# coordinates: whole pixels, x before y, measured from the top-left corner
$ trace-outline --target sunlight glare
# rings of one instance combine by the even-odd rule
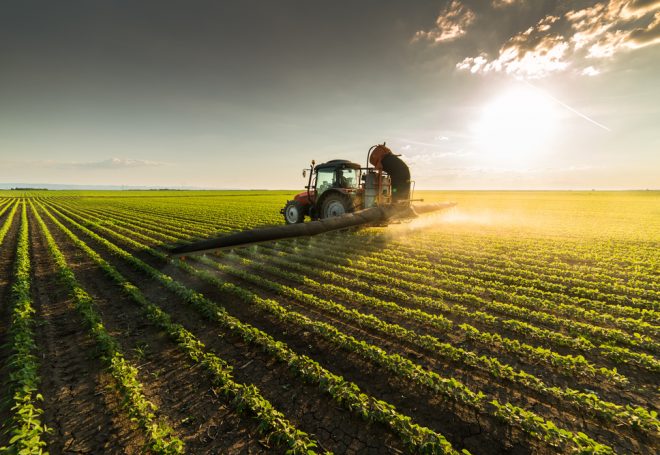
[[[485,105],[480,117],[474,127],[474,132],[481,157],[488,164],[500,167],[513,168],[523,168],[538,160],[547,150],[555,129],[558,112],[556,104],[552,99],[531,88],[518,88],[504,93]]]

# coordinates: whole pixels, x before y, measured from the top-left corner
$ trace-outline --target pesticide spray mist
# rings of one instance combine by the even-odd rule
[[[408,222],[388,225],[387,234],[393,237],[398,237],[409,234],[416,231],[440,229],[447,227],[454,229],[458,226],[470,227],[474,228],[506,224],[510,221],[510,217],[487,210],[481,210],[476,212],[464,210],[459,207],[455,207],[442,212],[426,214]]]

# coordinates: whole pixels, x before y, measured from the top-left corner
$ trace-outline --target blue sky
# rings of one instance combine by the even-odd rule
[[[419,189],[660,188],[660,45],[660,2],[651,0],[571,1],[566,2],[509,0],[475,1],[286,1],[217,1],[65,2],[2,2],[0,15],[0,182],[214,187],[219,188],[299,188],[304,184],[299,171],[311,161],[344,158],[363,163],[369,146],[384,141],[408,162]]]

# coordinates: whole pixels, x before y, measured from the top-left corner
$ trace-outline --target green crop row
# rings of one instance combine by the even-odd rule
[[[515,317],[523,320],[541,324],[553,328],[563,329],[576,336],[605,342],[616,343],[653,350],[659,350],[660,346],[653,338],[639,334],[633,335],[618,329],[602,327],[578,321],[558,317],[542,311],[534,310],[534,303],[530,301],[527,306],[519,306],[522,301],[531,300],[524,296],[518,296],[507,294],[500,296],[510,300],[516,300],[516,305],[483,298],[476,294],[488,294],[489,289],[472,287],[467,288],[459,281],[458,277],[435,282],[433,286],[417,282],[413,274],[398,271],[397,275],[406,276],[406,280],[390,275],[391,267],[366,262],[360,259],[347,259],[340,256],[336,257],[332,261],[332,253],[316,251],[313,253],[323,259],[329,268],[336,262],[343,262],[351,266],[341,266],[345,269],[350,269],[350,273],[402,290],[406,289],[416,293],[439,298],[451,302],[464,304],[480,309],[487,309],[491,312]]]
[[[5,237],[11,226],[16,212],[19,205],[18,201],[12,207],[12,208],[0,229],[0,245],[1,245]],[[7,206],[3,211],[7,210],[9,206]]]
[[[539,265],[540,257],[534,266],[522,268],[518,266],[499,263],[465,263],[463,258],[459,258],[460,251],[453,251],[443,254],[442,261],[435,265],[441,270],[446,270],[452,273],[458,272],[488,279],[493,278],[506,284],[523,285],[543,290],[594,300],[599,300],[617,305],[624,305],[633,298],[637,298],[642,302],[650,303],[660,298],[660,293],[653,290],[633,287],[601,279],[595,282],[576,277],[575,274],[569,274],[555,275]],[[408,246],[400,248],[396,254],[404,256],[411,255],[417,259],[423,249]]]
[[[46,225],[36,209],[32,206],[34,215],[46,240],[49,251],[55,262],[61,282],[66,285],[68,293],[72,299],[75,307],[83,319],[98,347],[109,374],[116,382],[116,386],[123,399],[123,404],[132,420],[136,422],[147,434],[150,445],[150,449],[157,453],[169,454],[184,453],[184,446],[182,441],[174,435],[172,429],[165,423],[156,418],[157,407],[144,396],[142,384],[138,380],[138,371],[123,355],[117,342],[106,330],[94,304],[92,297],[80,286]]]
[[[32,304],[30,287],[31,273],[28,222],[25,203],[23,201],[13,274],[13,284],[11,290],[11,307],[10,326],[8,330],[11,354],[8,360],[9,369],[8,382],[11,393],[11,416],[8,422],[3,422],[3,430],[9,432],[9,446],[0,448],[3,453],[18,454],[31,454],[42,453],[47,445],[43,438],[50,430],[42,422],[43,410],[40,405],[44,398],[39,392],[40,379],[36,345],[33,332],[35,310]]]
[[[2,204],[0,204],[0,216],[2,216],[15,201],[9,200],[8,201],[4,201],[4,203]]]
[[[638,346],[648,349],[660,351],[660,345],[651,337],[639,334],[635,335],[629,335],[630,324],[626,324],[626,332],[621,330],[558,317],[552,314],[559,305],[551,301],[546,301],[512,293],[499,291],[492,286],[491,282],[484,282],[479,286],[466,282],[465,277],[458,275],[449,275],[445,278],[430,279],[428,273],[407,272],[403,270],[397,270],[397,281],[413,284],[416,292],[424,291],[433,295],[440,293],[450,300],[452,296],[464,296],[468,294],[475,294],[471,301],[476,305],[482,306],[486,301],[497,307],[497,311],[512,315],[524,313],[529,320],[564,328],[581,335],[606,341],[620,342],[630,346]],[[349,259],[337,253],[335,248],[326,248],[321,251],[314,251],[328,261],[336,262],[350,262],[351,269],[359,268],[366,271],[379,272],[386,275],[390,274],[392,267],[392,262],[382,262],[377,259],[371,258],[368,262],[362,259]],[[504,302],[490,301],[477,295],[491,295],[493,299],[498,298]],[[651,327],[650,324],[640,321],[640,325]],[[624,319],[619,317],[616,321]]]
[[[204,344],[182,326],[171,321],[170,317],[158,307],[146,299],[143,294],[111,265],[81,240],[42,206],[45,214],[82,250],[130,297],[141,307],[147,317],[165,331],[192,360],[201,364],[212,374],[213,380],[223,393],[229,398],[236,409],[247,409],[259,420],[259,430],[266,434],[268,439],[288,447],[288,454],[304,454],[315,453],[316,443],[307,434],[296,428],[262,396],[255,386],[241,384],[234,381],[231,367],[225,362],[212,353],[206,350]]]
[[[557,346],[564,346],[586,352],[591,352],[598,356],[603,355],[616,362],[655,371],[657,367],[657,360],[647,354],[635,352],[619,347],[613,350],[609,344],[603,344],[598,347],[585,338],[572,338],[557,332],[545,329],[517,320],[506,320],[481,311],[471,311],[459,304],[448,305],[442,300],[436,300],[409,292],[402,291],[396,286],[391,285],[392,278],[383,277],[384,273],[368,273],[366,265],[359,269],[353,267],[331,264],[325,259],[326,255],[320,252],[315,252],[304,257],[298,254],[294,254],[295,261],[288,261],[289,267],[319,276],[326,280],[366,291],[432,310],[476,320],[483,324],[498,329],[503,327],[515,333]],[[581,365],[576,365],[581,375],[586,375],[591,373],[604,374],[607,378],[617,380],[618,376],[614,376],[606,370],[587,365],[580,361]],[[549,355],[557,360],[553,365],[572,365],[571,360],[565,361],[566,356],[554,355],[549,350],[545,357]],[[284,260],[283,252],[292,250],[285,248],[271,249],[263,248]],[[353,278],[346,278],[347,274],[368,277],[363,281]],[[525,343],[521,343],[526,352],[541,354],[541,350],[524,348]],[[505,340],[504,344],[514,348],[518,346]],[[414,283],[406,282],[405,286],[412,290]],[[390,285],[379,285],[378,282],[390,282]],[[309,264],[314,267],[303,267],[301,263]],[[335,270],[346,275],[341,275],[330,270]],[[538,362],[539,358],[534,358],[533,362]],[[614,356],[615,351],[620,354]],[[354,265],[356,261],[350,261]]]
[[[470,311],[464,306],[456,303],[449,305],[442,300],[416,295],[414,283],[406,283],[404,288],[414,292],[405,292],[398,288],[399,280],[377,272],[369,272],[355,268],[331,264],[320,259],[296,256],[296,263],[306,263],[317,267],[312,271],[327,280],[339,283],[387,298],[394,298],[399,301],[460,317],[468,318],[495,329],[505,328],[516,333],[555,345],[581,349],[589,349],[594,347],[588,340],[580,338],[574,339],[559,333],[519,321],[502,319],[482,311]],[[526,343],[499,336],[497,345],[505,348],[515,354],[534,363],[542,363],[576,377],[600,378],[613,383],[624,385],[628,383],[627,379],[613,370],[595,366],[580,356],[562,355],[546,348],[532,346]],[[475,338],[480,332],[471,326],[469,331],[463,334],[472,336],[475,341],[481,341],[492,347],[493,341],[486,332]],[[354,276],[366,277],[365,281],[346,277],[332,271],[333,269]],[[397,286],[391,286],[395,279]],[[289,265],[301,270],[297,265]],[[325,270],[318,268],[323,264]],[[324,256],[318,252],[319,258]]]
[[[613,420],[620,424],[651,431],[660,431],[660,423],[653,413],[638,407],[626,407],[602,400],[594,393],[586,393],[568,388],[550,387],[537,377],[523,371],[516,371],[510,366],[488,356],[479,356],[472,352],[436,340],[430,345],[421,342],[420,346],[436,354],[488,372],[496,378],[509,380],[541,393],[545,393],[557,398],[566,400],[581,410],[608,420]],[[252,270],[268,273],[320,291],[324,294],[328,293],[340,296],[348,301],[366,303],[406,316],[406,312],[399,312],[397,304],[391,302],[383,307],[384,302],[372,297],[330,284],[321,284],[302,274],[288,272],[283,268],[290,268],[300,272],[326,274],[318,269],[312,270],[291,262],[276,259],[273,261],[278,267],[261,265],[254,262],[242,262]],[[459,326],[467,337],[493,347],[516,343],[497,335],[481,332],[466,323]],[[248,272],[228,268],[207,259],[202,259],[203,262],[221,269],[227,273],[255,282],[265,281],[262,274],[256,277]],[[443,324],[436,324],[434,315],[418,312],[415,320],[442,330],[448,328]],[[300,291],[292,292],[276,283],[268,283],[267,287],[295,299]],[[335,278],[328,278],[327,283],[341,283]],[[258,256],[254,251],[240,254]],[[397,329],[396,334],[403,332]]]
[[[260,307],[281,319],[296,323],[324,336],[330,341],[346,349],[347,348],[389,369],[396,374],[413,379],[439,393],[454,397],[459,403],[477,405],[483,401],[483,395],[472,393],[459,382],[453,379],[444,379],[436,374],[422,369],[408,360],[396,355],[389,355],[380,349],[359,341],[338,331],[333,327],[323,323],[312,321],[302,315],[286,310],[276,302],[268,299],[262,299],[250,292],[220,280],[215,276],[193,268],[180,261],[173,262],[185,268],[196,276],[217,286],[221,289]],[[518,422],[521,415],[525,417],[525,424],[516,425],[549,444],[562,445],[570,441],[580,451],[583,439],[565,430],[553,435],[554,424],[546,422],[535,414],[512,405],[508,404],[499,406],[498,418],[508,414]],[[165,259],[164,255],[127,238],[128,243],[140,250],[150,252],[161,259]],[[611,449],[592,440],[588,446],[600,453],[611,453]],[[142,264],[139,268],[150,267],[127,253],[116,252],[135,264]],[[97,240],[116,247],[95,234]],[[158,271],[153,269],[149,276],[160,275]],[[426,380],[419,378],[432,378],[430,383]],[[515,415],[510,413],[511,409],[515,410]],[[115,237],[122,237],[113,232]]]
[[[402,438],[403,442],[413,451],[424,453],[458,454],[441,434],[413,423],[410,417],[400,414],[392,405],[364,394],[356,385],[328,371],[308,357],[295,353],[283,343],[275,340],[267,334],[232,317],[221,307],[162,273],[61,213],[54,209],[60,216],[87,234],[107,247],[109,251],[121,257],[134,267],[156,280],[169,290],[197,309],[208,318],[217,322],[227,329],[235,331],[247,342],[259,346],[278,360],[287,364],[305,380],[316,384],[333,398],[339,405],[368,420],[383,423]],[[140,249],[153,252],[161,259],[165,259],[164,255],[126,238],[125,241]],[[174,265],[190,270],[189,266],[181,261],[173,261]],[[233,290],[241,295],[247,291],[237,288]],[[122,236],[114,234],[118,239]]]
[[[451,256],[459,253],[455,252],[449,253],[438,263],[431,263],[423,255],[415,254],[414,248],[410,248],[403,252],[390,249],[380,251],[374,251],[369,254],[370,259],[378,259],[403,265],[403,269],[412,272],[420,273],[430,280],[434,277],[441,279],[457,276],[465,277],[466,281],[482,287],[494,288],[511,293],[520,294],[544,300],[552,300],[556,305],[552,307],[553,311],[570,316],[575,316],[583,318],[591,318],[595,322],[604,322],[612,324],[623,324],[623,328],[630,328],[630,324],[659,321],[660,317],[657,312],[653,310],[615,304],[590,298],[578,297],[556,290],[550,291],[541,289],[537,284],[545,279],[541,266],[537,266],[537,271],[528,273],[534,277],[532,281],[524,281],[520,283],[510,283],[511,279],[507,271],[512,269],[512,264],[502,268],[494,267],[488,273],[475,273],[475,268],[459,260],[452,260]],[[465,252],[466,258],[471,253]]]

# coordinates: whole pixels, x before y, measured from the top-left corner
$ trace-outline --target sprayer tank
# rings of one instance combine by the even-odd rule
[[[377,205],[379,188],[378,179],[378,173],[370,169],[365,175],[365,187],[363,199],[364,201],[364,208],[370,208]],[[389,176],[381,175],[382,182],[381,185],[382,194],[383,198],[381,198],[383,202],[389,202],[391,196],[389,192],[390,185],[389,180]]]

